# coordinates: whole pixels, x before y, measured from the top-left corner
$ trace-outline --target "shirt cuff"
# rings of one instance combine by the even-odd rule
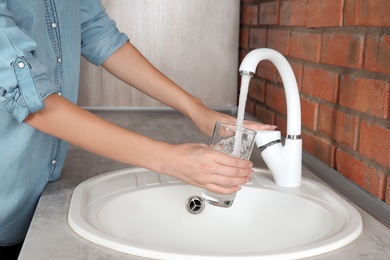
[[[0,103],[3,109],[7,112],[11,114],[18,121],[16,122],[22,123],[26,117],[30,114],[37,112],[45,107],[43,100],[46,97],[50,94],[55,92],[54,90],[50,92],[46,93],[39,93],[33,75],[30,64],[25,57],[18,57],[11,65],[14,71],[17,82],[16,86],[7,90],[0,86]],[[48,82],[43,82],[48,80],[46,80],[42,80],[38,83],[51,85],[54,83]]]

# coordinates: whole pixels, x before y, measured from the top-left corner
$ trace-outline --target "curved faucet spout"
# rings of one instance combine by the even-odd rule
[[[274,136],[280,136],[280,133],[274,134],[269,131],[258,131],[256,138],[256,143],[260,149],[262,157],[273,175],[276,183],[281,186],[288,187],[296,187],[300,185],[301,179],[302,157],[301,122],[301,113],[299,92],[295,76],[291,67],[285,57],[277,51],[267,48],[259,48],[248,53],[242,62],[239,68],[239,73],[245,77],[245,75],[254,76],[258,63],[264,60],[268,60],[272,62],[278,70],[283,82],[285,93],[287,108],[287,133],[285,145],[283,147],[279,140]]]
[[[290,65],[284,56],[278,52],[274,50],[267,48],[256,49],[249,52],[243,60],[239,68],[240,75],[252,75],[256,72],[256,68],[259,62],[263,60],[269,60],[274,64],[278,71],[282,79],[284,86],[286,98],[287,110],[287,138],[290,137],[293,139],[297,136],[301,136],[301,118],[300,101],[298,88],[294,73]]]

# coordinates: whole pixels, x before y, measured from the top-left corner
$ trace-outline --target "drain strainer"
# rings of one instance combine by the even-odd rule
[[[201,213],[204,209],[205,205],[203,198],[202,198],[198,196],[191,196],[191,197],[187,199],[186,203],[186,207],[189,213],[193,214],[197,214]]]

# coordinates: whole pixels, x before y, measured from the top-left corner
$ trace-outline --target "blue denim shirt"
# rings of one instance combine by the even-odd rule
[[[28,115],[45,108],[44,99],[49,95],[55,93],[64,97],[73,102],[77,101],[80,63],[80,54],[92,63],[99,65],[128,40],[127,36],[119,32],[114,21],[110,20],[99,0],[0,0],[0,245],[11,245],[24,239],[39,197],[45,186],[48,182],[59,178],[66,155],[68,146],[65,142],[36,130],[23,122]]]

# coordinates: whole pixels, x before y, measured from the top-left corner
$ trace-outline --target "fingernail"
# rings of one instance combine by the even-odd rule
[[[250,182],[251,181],[251,177],[248,177],[247,180],[247,182]]]

